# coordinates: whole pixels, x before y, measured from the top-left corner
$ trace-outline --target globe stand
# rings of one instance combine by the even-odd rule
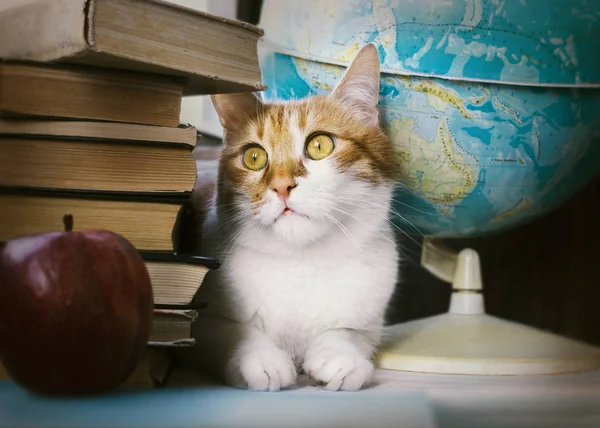
[[[417,372],[480,375],[510,375],[563,373],[600,369],[600,349],[580,342],[485,314],[479,258],[478,253],[471,249],[466,249],[457,254],[438,243],[425,239],[421,264],[434,275],[453,284],[449,313],[386,327],[382,346],[378,356],[379,367],[384,369]]]

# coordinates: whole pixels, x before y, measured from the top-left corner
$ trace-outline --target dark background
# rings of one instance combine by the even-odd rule
[[[250,23],[254,25],[257,25],[260,17],[260,13],[262,5],[262,0],[237,0],[237,19]]]
[[[501,234],[477,239],[447,241],[448,244],[458,249],[468,247],[476,249],[481,257],[487,313],[600,345],[600,176],[557,210],[531,223]],[[403,278],[392,301],[388,318],[390,323],[410,320],[446,312],[449,304],[450,285],[437,280],[419,266],[420,246],[398,235],[406,257],[403,266]],[[238,19],[257,25],[263,0],[238,0],[237,15]]]

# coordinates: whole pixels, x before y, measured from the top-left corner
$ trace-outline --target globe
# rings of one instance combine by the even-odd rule
[[[393,142],[400,167],[393,211],[394,222],[406,232],[434,237],[462,237],[489,234],[527,222],[559,206],[600,172],[600,0],[510,0],[499,2],[480,0],[414,2],[385,0],[265,0],[259,25],[266,31],[258,52],[266,90],[263,95],[266,100],[287,100],[331,92],[357,51],[367,43],[374,43],[379,51],[382,70],[380,93],[381,123]]]

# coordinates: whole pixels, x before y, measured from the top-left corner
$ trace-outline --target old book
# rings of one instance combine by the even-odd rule
[[[249,24],[214,16],[157,0],[5,0],[0,3],[0,58],[12,60],[57,61],[78,63],[185,77],[185,95],[225,92],[238,92],[263,90],[257,52],[257,44],[264,31]]]
[[[196,165],[189,146],[178,143],[164,143],[144,144],[139,142],[111,140],[15,137],[0,135],[0,186],[50,188],[104,191],[139,192],[192,192],[196,178]]]
[[[199,137],[196,129],[192,125],[182,124],[177,127],[166,127],[112,122],[59,120],[5,119],[0,119],[0,135],[79,138],[84,139],[97,139],[123,141],[132,141],[180,144],[191,148],[195,146]]]
[[[179,80],[169,77],[90,67],[42,64],[0,63],[0,115],[19,115],[126,122],[143,124],[175,127],[179,125],[183,83]]]
[[[191,338],[191,327],[197,316],[197,310],[158,309],[154,309],[154,313],[151,332],[149,342],[157,346],[164,342],[173,343]]]
[[[189,255],[179,255],[171,252],[149,251],[139,251],[145,262],[152,281],[155,307],[159,309],[175,309],[184,310],[186,305],[190,304],[196,292],[203,282],[207,273],[211,270],[218,269],[221,264],[213,258]]]
[[[179,211],[184,202],[186,195],[164,195],[158,198],[153,194],[128,194],[92,192],[62,191],[47,191],[42,189],[0,188],[0,241],[5,241],[19,236],[63,230],[62,218],[65,213],[71,213],[74,218],[74,230],[97,229],[110,230],[125,237],[138,249],[145,250],[173,251],[172,231]]]

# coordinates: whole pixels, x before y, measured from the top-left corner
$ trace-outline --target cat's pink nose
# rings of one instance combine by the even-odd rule
[[[292,189],[296,187],[297,185],[296,181],[291,177],[277,177],[272,180],[270,188],[277,193],[281,197],[285,199],[289,198],[290,193]]]

